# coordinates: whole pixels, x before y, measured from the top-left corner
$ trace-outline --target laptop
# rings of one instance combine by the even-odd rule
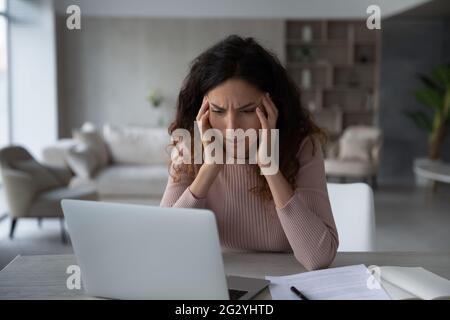
[[[251,299],[269,284],[268,280],[225,275],[222,255],[215,216],[212,211],[201,209],[165,208],[152,206],[80,200],[64,199],[61,203],[77,262],[81,270],[81,278],[86,293],[92,296],[117,299],[165,299],[176,300],[180,299],[193,300],[199,299],[242,300]]]

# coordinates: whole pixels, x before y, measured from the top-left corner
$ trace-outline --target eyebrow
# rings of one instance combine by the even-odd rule
[[[257,102],[252,102],[247,104],[246,104],[237,108],[237,110],[241,110],[249,107],[253,105],[257,104]],[[226,109],[222,107],[210,102],[213,107],[224,110]]]

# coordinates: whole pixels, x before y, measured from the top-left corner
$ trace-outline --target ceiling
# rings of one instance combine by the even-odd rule
[[[450,0],[435,0],[433,1],[427,2],[421,5],[417,6],[402,13],[402,17],[421,18],[447,17],[450,17]]]
[[[67,7],[72,4],[79,4],[83,16],[132,16],[155,17],[212,18],[263,18],[286,19],[294,18],[305,19],[360,19],[368,16],[367,7],[372,4],[380,5],[382,18],[386,18],[404,11],[429,2],[429,0],[54,0],[57,13],[62,15],[66,14]]]

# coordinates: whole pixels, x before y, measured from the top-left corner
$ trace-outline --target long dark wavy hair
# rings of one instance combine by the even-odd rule
[[[278,110],[278,117],[276,126],[279,131],[279,168],[293,188],[296,189],[296,175],[299,169],[299,163],[296,156],[303,139],[315,135],[321,138],[312,140],[325,143],[326,135],[312,120],[309,112],[301,106],[299,89],[275,55],[263,47],[251,37],[244,38],[237,35],[230,35],[202,53],[191,62],[189,72],[184,81],[178,96],[175,119],[168,128],[169,134],[179,128],[187,129],[193,138],[194,123],[202,102],[203,97],[211,90],[227,80],[232,78],[244,80],[264,92],[268,92]],[[191,165],[185,164],[175,167],[171,175],[176,181],[183,172],[195,178],[200,165],[195,165],[192,160]],[[271,200],[271,193],[264,176],[259,175],[258,185],[251,190]],[[255,170],[259,169],[254,164]]]

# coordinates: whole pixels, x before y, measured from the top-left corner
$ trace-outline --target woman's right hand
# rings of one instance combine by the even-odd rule
[[[209,107],[209,102],[207,96],[204,96],[202,103],[202,104],[196,117],[197,125],[199,130],[202,143],[204,148],[209,144],[209,142],[204,140],[203,136],[205,132],[209,129],[211,129],[211,125],[209,119],[210,112]]]
[[[223,164],[214,163],[206,161],[204,161],[196,177],[192,183],[189,188],[192,194],[197,198],[205,198],[210,187],[221,170],[223,166]],[[203,99],[202,104],[196,118],[198,128],[200,132],[200,135],[203,147],[204,149],[211,142],[203,138],[204,133],[208,130],[212,128],[209,119],[210,112],[209,109],[209,102],[206,96]]]
[[[202,143],[203,148],[202,152],[203,156],[203,163],[206,164],[213,165],[222,166],[224,162],[224,159],[210,158],[209,152],[204,152],[209,144],[211,144],[211,136],[217,134],[221,134],[221,132],[216,129],[213,129],[210,122],[210,110],[209,101],[206,95],[203,99],[202,104],[196,117],[197,126],[200,134],[200,138]],[[210,131],[206,136],[205,134],[208,130],[212,130],[216,131],[212,135]]]

